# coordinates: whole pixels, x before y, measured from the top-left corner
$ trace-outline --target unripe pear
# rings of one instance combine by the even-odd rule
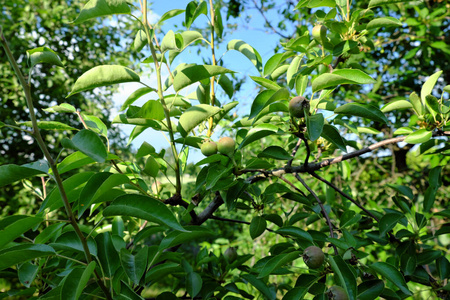
[[[303,259],[305,263],[308,267],[312,269],[316,269],[322,266],[323,263],[325,258],[323,251],[319,247],[315,246],[310,246],[305,249],[303,253]]]
[[[339,286],[332,286],[326,291],[326,295],[327,295],[329,299],[340,300],[347,300],[349,299],[345,289]]]
[[[300,118],[304,117],[304,112],[305,110],[308,114],[309,112],[310,106],[309,102],[305,97],[301,96],[297,96],[293,98],[292,98],[289,103],[289,110],[290,114],[294,117]]]
[[[223,255],[224,255],[226,261],[230,264],[236,260],[237,256],[237,251],[235,247],[231,247],[227,248]]]
[[[322,44],[326,41],[327,28],[323,25],[319,24],[315,26],[314,27],[312,31],[312,35],[314,39],[317,43]]]
[[[207,141],[202,144],[200,149],[201,149],[202,154],[206,156],[210,156],[217,153],[217,145],[215,142],[211,141]]]
[[[232,138],[228,137],[222,137],[217,143],[217,148],[220,153],[228,156],[234,155],[233,154],[235,150],[235,142]]]

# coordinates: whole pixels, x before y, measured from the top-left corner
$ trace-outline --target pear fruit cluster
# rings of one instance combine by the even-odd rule
[[[203,143],[200,147],[200,149],[203,155],[208,156],[214,155],[218,152],[224,155],[231,156],[232,156],[235,150],[236,143],[235,143],[234,139],[233,139],[229,137],[221,137],[217,143],[213,141],[208,140],[204,142]]]

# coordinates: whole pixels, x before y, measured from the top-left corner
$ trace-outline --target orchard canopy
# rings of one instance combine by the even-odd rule
[[[1,9],[0,109],[0,299],[268,299],[361,300],[384,299],[450,299],[450,169],[449,165],[450,145],[450,5],[445,1],[355,0],[261,0],[141,1],[109,0],[65,1],[6,1]]]

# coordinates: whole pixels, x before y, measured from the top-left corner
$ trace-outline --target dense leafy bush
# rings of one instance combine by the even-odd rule
[[[157,86],[146,86],[136,71],[117,64],[99,65],[82,74],[73,85],[68,98],[93,88],[128,82],[140,82],[143,86],[129,96],[113,123],[134,125],[130,142],[149,128],[165,133],[170,141],[169,150],[156,151],[151,139],[141,145],[132,160],[110,149],[107,126],[97,117],[84,115],[74,105],[63,103],[45,110],[50,114],[71,114],[78,117],[81,129],[53,121],[38,120],[35,115],[33,90],[14,58],[24,53],[13,53],[5,36],[0,34],[3,49],[24,92],[31,121],[21,127],[1,122],[0,126],[22,131],[36,140],[45,158],[21,165],[7,164],[0,166],[0,187],[20,181],[41,200],[37,209],[0,218],[0,288],[4,297],[47,299],[170,299],[185,298],[194,299],[362,299],[449,298],[450,292],[449,234],[447,199],[450,103],[446,97],[450,89],[441,78],[448,75],[437,69],[428,74],[428,78],[401,97],[385,97],[387,83],[381,75],[376,57],[384,43],[408,38],[399,12],[409,10],[413,4],[395,0],[374,0],[351,5],[351,1],[300,0],[288,13],[307,16],[308,24],[299,24],[295,35],[281,43],[282,48],[264,64],[257,50],[241,39],[227,42],[227,51],[238,51],[253,64],[260,75],[249,77],[261,88],[247,115],[233,114],[239,102],[233,100],[238,78],[227,65],[226,54],[218,61],[217,47],[227,29],[220,2],[190,2],[185,10],[175,9],[164,14],[156,25],[147,22],[147,3],[143,0],[133,49],[149,55],[146,59],[156,74]],[[114,14],[132,15],[132,6],[121,0],[90,1],[80,12],[75,24]],[[57,53],[45,46],[26,51],[30,78],[34,67],[44,64],[63,66]],[[210,51],[209,63],[171,65],[188,46]],[[443,5],[430,23],[422,8],[418,25],[408,18],[408,27],[421,26],[421,22],[437,31],[448,22],[449,8]],[[204,152],[208,156],[192,165],[187,163],[189,151],[200,148],[217,136],[217,148]],[[159,32],[162,21],[184,14],[184,30]],[[448,53],[448,46],[440,44],[425,45],[418,43],[413,53],[397,52],[405,61],[430,46]],[[40,130],[63,131],[65,138],[52,145]],[[190,29],[202,14],[209,18],[207,26]],[[240,9],[239,2],[230,1],[228,15],[235,16]],[[291,115],[289,101],[299,95],[302,102]],[[196,93],[184,95],[185,87],[196,85]],[[317,23],[321,25],[313,38],[310,32]],[[48,149],[62,149],[55,158]],[[150,98],[141,107],[135,104],[146,97]],[[162,68],[169,70],[167,78],[162,77]]]

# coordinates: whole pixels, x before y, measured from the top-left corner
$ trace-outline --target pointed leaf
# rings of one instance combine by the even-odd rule
[[[105,146],[99,136],[91,130],[83,129],[76,134],[71,140],[67,139],[62,139],[63,148],[76,150],[81,152],[98,162],[105,162],[108,154]]]
[[[48,256],[56,254],[55,250],[51,247],[47,245],[41,244],[21,244],[23,245],[14,246],[0,251],[0,270],[2,270],[22,262],[28,261],[35,258]]]
[[[261,235],[265,230],[267,225],[267,224],[266,220],[262,217],[258,216],[256,216],[251,221],[249,229],[251,238],[254,239]]]
[[[372,280],[364,281],[358,286],[358,299],[371,300],[379,299],[378,298],[383,291],[385,286],[383,281],[376,279]]]
[[[208,238],[215,236],[215,233],[208,229],[203,227],[195,226],[187,226],[184,228],[190,232],[186,232],[174,231],[169,233],[161,242],[159,246],[159,252],[169,248],[191,241],[200,239],[200,240]]]
[[[189,2],[186,8],[185,15],[185,25],[188,30],[192,24],[195,20],[197,18],[203,13],[206,17],[208,12],[207,9],[207,5],[205,1],[200,2],[199,5],[196,1],[193,1]]]
[[[414,92],[410,94],[409,99],[413,107],[417,114],[417,115],[421,116],[424,112],[423,111],[423,105],[418,95]]]
[[[410,134],[405,138],[404,142],[412,144],[424,143],[431,139],[432,135],[432,132],[425,129],[420,129]]]
[[[286,226],[277,230],[276,233],[277,233],[284,236],[290,236],[296,238],[303,239],[308,241],[313,242],[313,239],[311,235],[306,231],[297,227],[291,226]]]
[[[34,217],[22,215],[15,215],[11,216],[7,216],[0,220],[0,250],[6,245],[22,235],[24,233],[31,229],[43,221],[43,217]]]
[[[148,196],[128,194],[117,197],[103,212],[104,217],[113,216],[128,216],[143,219],[173,228],[173,229],[186,232],[186,230],[181,226],[176,218],[166,205],[165,205],[160,201],[154,198]]]
[[[61,299],[75,300],[79,299],[83,291],[86,286],[88,281],[94,270],[96,265],[95,261],[93,261],[84,269],[80,268],[76,268],[71,271],[66,277],[62,286],[61,295]]]
[[[54,51],[47,47],[39,47],[31,50],[27,50],[27,55],[28,61],[30,68],[33,68],[36,64],[43,63],[48,63],[54,65],[61,66],[59,67],[64,67],[64,66],[61,61],[57,54]]]
[[[193,298],[199,293],[202,287],[203,282],[201,277],[198,273],[194,272],[189,272],[186,277],[186,289],[190,296]]]
[[[133,103],[141,97],[151,92],[155,91],[155,89],[148,87],[143,87],[133,92],[127,99],[122,106],[120,110],[122,111],[126,109]]]
[[[117,14],[130,14],[131,12],[130,8],[128,5],[126,0],[90,0],[82,9],[78,17],[73,23],[78,24],[90,19],[102,16]]]
[[[242,149],[243,148],[247,145],[253,142],[265,137],[269,135],[276,134],[278,131],[278,127],[274,125],[270,124],[263,123],[263,124],[256,125],[256,126],[249,130],[246,136],[241,143],[238,148],[238,149]]]
[[[228,51],[229,50],[235,50],[240,52],[248,58],[255,66],[259,72],[262,72],[262,60],[260,54],[251,46],[245,42],[241,40],[234,39],[229,42],[227,46]]]
[[[421,91],[421,95],[420,93],[422,104],[425,105],[426,103],[426,96],[431,94],[434,87],[437,81],[443,72],[444,71],[438,71],[429,77],[425,83],[423,85]]]
[[[17,181],[34,176],[46,174],[46,172],[32,168],[24,166],[9,164],[0,166],[0,187],[2,187]]]
[[[280,90],[281,88],[276,82],[262,77],[250,76],[250,78],[258,84],[268,89],[270,89],[276,91]]]
[[[361,71],[356,69],[340,69],[342,70],[337,70],[332,73],[325,73],[320,75],[312,82],[312,86],[313,92],[323,89],[340,85],[345,84],[371,84],[377,82],[368,75]]]
[[[404,0],[370,0],[368,8],[372,8],[372,7],[385,5],[397,3],[404,2],[408,2]]]
[[[135,256],[126,248],[122,248],[120,252],[120,260],[125,273],[128,277],[134,284],[138,285],[147,267],[148,249],[147,247],[142,247]]]
[[[388,121],[386,117],[377,107],[370,104],[357,103],[348,103],[336,108],[334,112],[340,114],[355,116],[366,118],[378,122],[383,123],[387,123]]]
[[[405,100],[395,100],[391,102],[384,105],[381,109],[382,112],[384,113],[396,110],[399,110],[413,108],[413,106],[409,101]]]
[[[309,140],[314,141],[318,139],[321,136],[324,124],[325,118],[324,120],[323,114],[319,113],[311,116],[308,116],[306,113],[305,115],[307,130],[309,138]]]
[[[386,279],[390,281],[396,286],[405,294],[409,296],[413,295],[412,294],[410,290],[409,290],[404,278],[400,272],[395,267],[390,264],[383,262],[377,262],[373,264],[368,267],[380,274]]]
[[[336,146],[341,150],[345,152],[347,152],[346,147],[346,143],[344,139],[341,136],[337,128],[332,125],[326,124],[324,124],[323,129],[321,136],[325,138],[326,140],[330,142]]]
[[[159,20],[157,24],[158,25],[159,25],[166,20],[167,20],[176,16],[186,11],[182,9],[173,9],[163,14]]]
[[[261,280],[250,274],[244,274],[240,276],[247,281],[263,294],[267,299],[271,300],[275,300],[276,298],[276,294],[274,290],[273,291]]]
[[[401,22],[397,19],[393,17],[382,17],[380,18],[376,18],[372,20],[367,24],[366,29],[369,30],[382,27],[393,27],[402,26],[402,22]]]
[[[181,116],[177,127],[179,132],[181,133],[183,137],[186,137],[190,131],[194,129],[198,125],[219,112],[221,109],[217,107],[205,104],[198,104],[200,105],[193,106],[186,110]]]
[[[228,73],[235,73],[228,69],[224,68],[220,66],[206,65],[193,65],[195,66],[190,66],[178,71],[174,78],[173,83],[174,88],[177,92],[182,89],[198,81],[212,77],[218,75]]]
[[[354,273],[351,269],[352,267],[347,264],[340,256],[329,256],[329,262],[331,267],[334,272],[334,274],[338,277],[342,287],[346,290],[349,300],[357,300],[357,285],[356,278]]]
[[[283,253],[273,257],[268,261],[267,262],[261,270],[258,276],[258,278],[262,278],[267,276],[271,274],[272,272],[288,263],[301,257],[301,251],[292,251],[294,252],[287,253]]]
[[[140,82],[140,78],[139,75],[129,68],[118,65],[103,65],[92,68],[79,77],[76,81],[69,95],[66,96],[66,98],[70,96],[80,92],[98,87],[106,86],[120,83],[131,82]]]

